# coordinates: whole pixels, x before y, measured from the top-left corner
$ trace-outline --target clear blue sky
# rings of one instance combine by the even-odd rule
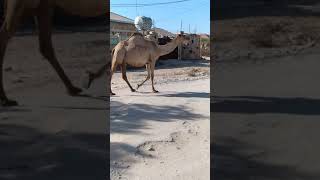
[[[196,27],[196,33],[210,33],[210,0],[192,0],[178,3],[162,5],[139,7],[138,6],[136,14],[136,7],[117,7],[117,5],[111,5],[113,4],[135,4],[136,0],[110,0],[111,6],[110,7],[112,12],[125,16],[134,20],[137,14],[141,16],[145,16],[153,18],[155,22],[155,26],[169,31],[175,33],[180,29],[181,19],[182,21],[182,30],[188,33],[189,31],[189,23],[190,25],[190,31],[193,33]],[[176,1],[178,0],[137,0],[138,5],[139,4],[159,3]]]

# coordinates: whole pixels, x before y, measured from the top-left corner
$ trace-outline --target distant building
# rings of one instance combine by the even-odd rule
[[[182,47],[181,55],[181,59],[201,59],[200,48],[200,35],[194,34],[186,34],[189,38],[190,36],[190,41],[188,45],[184,45],[180,46]]]
[[[137,31],[137,30],[134,24],[134,20],[131,19],[120,15],[112,12],[110,12],[110,44],[112,49],[119,41],[124,40],[131,36],[133,33]]]
[[[194,34],[184,34],[190,38],[190,39],[189,43],[187,45],[181,44],[181,47],[179,44],[173,51],[168,54],[159,57],[160,60],[173,59],[179,59],[179,50],[181,53],[181,60],[196,59],[202,59],[200,49],[200,45],[201,41],[200,39],[200,35]],[[163,45],[168,43],[172,41],[172,40],[173,39],[166,36],[162,38],[160,38],[158,39],[159,45]]]

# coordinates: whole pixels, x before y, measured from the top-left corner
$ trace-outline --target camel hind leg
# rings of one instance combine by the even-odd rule
[[[4,90],[3,83],[3,68],[4,58],[6,50],[9,40],[14,34],[16,31],[18,26],[21,22],[23,18],[23,15],[26,14],[25,9],[21,6],[18,5],[16,1],[6,1],[4,5],[5,5],[4,9],[5,13],[5,18],[0,30],[0,82],[0,102],[2,106],[15,106],[19,104],[16,101],[8,99]]]
[[[152,90],[154,93],[158,93],[160,91],[157,91],[154,87],[154,74],[155,66],[155,62],[156,61],[152,62],[150,68],[151,76]]]
[[[131,92],[135,92],[136,90],[132,88],[132,87],[129,82],[126,75],[126,64],[124,61],[121,66],[122,77],[123,79],[127,84],[131,90]]]
[[[150,79],[151,72],[150,65],[151,64],[146,64],[146,69],[148,74],[147,75],[146,79],[142,82],[139,84],[138,84],[136,89],[139,89],[146,81]]]
[[[108,64],[106,64],[102,66],[95,72],[87,71],[86,73],[87,75],[85,76],[87,76],[85,80],[83,80],[83,87],[87,89],[89,89],[94,80],[101,77],[106,71],[108,66]]]
[[[59,63],[56,57],[52,43],[52,37],[51,39],[52,33],[52,10],[49,6],[48,1],[41,1],[41,3],[38,10],[39,12],[36,17],[38,22],[39,34],[40,53],[46,58],[57,73],[67,89],[69,94],[72,95],[76,95],[82,91],[80,88],[75,87],[65,73],[63,69]]]
[[[112,85],[111,80],[112,82],[112,77],[115,71],[116,71],[117,65],[118,65],[116,61],[113,61],[111,65],[110,79],[109,83],[110,81],[109,86],[110,94],[113,95],[114,95],[116,94],[112,92],[111,83]]]

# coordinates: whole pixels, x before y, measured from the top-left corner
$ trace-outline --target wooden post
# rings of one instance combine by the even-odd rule
[[[181,60],[182,58],[182,44],[181,42],[178,46],[178,60]],[[185,32],[181,31],[180,30],[180,34],[183,34]]]
[[[182,49],[181,42],[178,46],[178,60],[181,60],[182,53]]]

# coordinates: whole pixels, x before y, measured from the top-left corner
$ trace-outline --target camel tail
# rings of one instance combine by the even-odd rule
[[[111,54],[111,58],[112,58],[114,54],[115,48],[113,48]]]
[[[110,65],[113,60],[114,52],[115,52],[115,48],[113,48],[111,54],[111,58]]]

